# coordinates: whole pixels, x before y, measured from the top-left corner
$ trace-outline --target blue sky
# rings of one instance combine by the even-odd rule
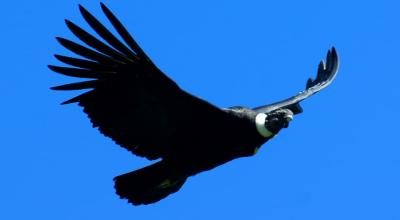
[[[262,148],[255,157],[236,160],[209,172],[202,173],[190,179],[179,192],[152,206],[132,207],[114,194],[112,177],[149,164],[146,160],[133,156],[91,127],[86,117],[76,105],[60,106],[72,93],[49,91],[49,87],[73,81],[47,70],[47,64],[58,64],[52,55],[56,53],[68,54],[53,38],[59,36],[75,39],[62,22],[66,17],[86,28],[76,5],[80,3],[102,20],[106,21],[100,10],[99,1],[3,1],[0,15],[2,32],[0,36],[2,68],[0,83],[1,102],[0,185],[0,219],[239,219],[274,219],[278,220],[307,219],[400,219],[400,146],[398,136],[399,80],[400,18],[398,1],[272,1],[253,0],[245,1],[230,0],[174,1],[104,1],[121,20],[154,62],[184,89],[221,107],[240,105],[253,107],[282,99],[292,95],[304,88],[307,78],[315,75],[318,63],[331,46],[336,46],[341,58],[340,72],[335,82],[325,90],[303,103],[304,113],[296,117],[290,126]]]

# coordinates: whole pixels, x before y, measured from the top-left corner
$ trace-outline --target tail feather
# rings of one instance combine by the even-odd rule
[[[165,162],[161,161],[151,165],[132,172],[121,175],[114,178],[115,184],[116,193],[122,198],[128,199],[129,202],[135,205],[150,204],[158,201],[179,190],[185,182],[187,178],[186,177],[180,178],[175,177],[175,175],[172,175],[170,167]]]

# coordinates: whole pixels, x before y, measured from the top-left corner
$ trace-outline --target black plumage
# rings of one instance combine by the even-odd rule
[[[319,91],[331,83],[336,74],[338,66],[338,58],[334,48],[327,54],[327,64],[321,63],[315,80],[309,80],[305,91],[293,97],[277,103],[252,109],[243,107],[236,107],[221,109],[184,91],[156,67],[109,9],[101,3],[102,10],[120,36],[123,42],[114,35],[83,7],[79,6],[82,15],[87,22],[102,39],[100,40],[67,19],[67,26],[87,47],[63,38],[56,38],[62,45],[82,58],[75,58],[59,55],[54,56],[70,67],[48,66],[52,71],[69,76],[88,79],[90,80],[53,87],[54,90],[73,90],[90,89],[88,91],[63,103],[63,104],[78,103],[90,119],[94,127],[98,128],[102,134],[111,138],[119,145],[139,156],[152,160],[161,159],[152,165],[115,178],[115,187],[118,195],[136,205],[153,203],[179,190],[187,178],[203,171],[209,170],[234,159],[253,155],[260,146],[275,135],[281,128],[286,127],[292,115],[302,112],[299,102]]]

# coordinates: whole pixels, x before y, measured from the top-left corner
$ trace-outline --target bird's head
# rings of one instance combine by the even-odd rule
[[[293,120],[293,113],[291,110],[287,109],[279,109],[272,112],[266,113],[260,113],[256,115],[256,127],[259,134],[266,138],[268,138],[272,137],[278,133],[282,128],[287,128],[289,124],[289,122]]]

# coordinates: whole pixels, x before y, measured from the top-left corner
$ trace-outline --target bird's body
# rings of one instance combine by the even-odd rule
[[[254,121],[257,113],[251,109],[243,108],[224,109],[226,113],[216,118],[202,118],[198,121],[187,120],[186,123],[193,123],[197,125],[179,133],[179,137],[173,137],[166,147],[172,154],[166,154],[162,161],[150,166],[150,168],[161,168],[148,170],[148,167],[144,168],[147,172],[143,172],[145,176],[137,176],[138,171],[136,171],[116,177],[117,193],[120,195],[126,195],[134,189],[140,189],[140,191],[134,191],[135,196],[132,196],[130,200],[133,204],[148,204],[156,201],[161,197],[157,196],[149,196],[154,192],[158,192],[163,189],[167,189],[167,195],[171,187],[177,190],[181,187],[187,178],[198,173],[209,170],[235,159],[254,155],[264,142],[265,143],[270,137],[263,137],[257,130]],[[133,181],[138,179],[145,180],[152,180],[143,185],[135,185],[143,181]],[[151,173],[151,177],[146,175]],[[144,196],[139,196],[144,192]],[[156,183],[154,186],[150,183]],[[163,192],[162,196],[166,195]]]
[[[322,61],[319,67],[316,79],[308,82],[304,92],[280,102],[255,108],[237,107],[222,109],[186,92],[157,68],[133,39],[119,21],[104,4],[101,4],[103,11],[125,43],[123,43],[85,9],[80,5],[81,14],[105,43],[66,19],[67,26],[77,37],[92,48],[86,47],[63,38],[57,38],[62,45],[84,59],[56,55],[56,59],[73,67],[48,66],[54,71],[65,75],[82,78],[88,78],[93,80],[52,87],[56,90],[72,90],[91,89],[86,92],[63,103],[66,104],[77,103],[89,117],[93,127],[98,128],[101,133],[111,138],[119,145],[139,156],[152,160],[161,160],[151,165],[115,178],[115,187],[118,195],[136,205],[153,203],[180,189],[188,177],[213,168],[237,158],[254,155],[261,146],[288,124],[293,115],[301,112],[300,102],[329,85],[335,77],[338,66],[338,59],[334,49],[328,53],[326,66]]]
[[[256,113],[250,109],[243,108],[225,109],[223,114],[214,118],[205,118],[201,117],[198,121],[187,121],[196,125],[179,133],[179,137],[172,138],[173,142],[168,147],[173,150],[173,154],[163,159],[185,164],[184,169],[188,170],[188,175],[192,175],[202,171],[211,169],[224,163],[236,158],[248,156],[252,156],[261,145],[266,142],[268,138],[262,136],[258,132],[255,125],[255,119]]]

